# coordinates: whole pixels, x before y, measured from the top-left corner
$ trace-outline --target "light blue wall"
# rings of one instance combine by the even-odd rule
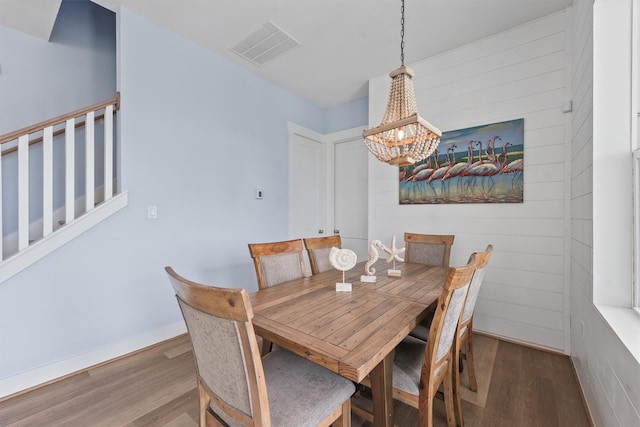
[[[367,126],[368,120],[369,97],[368,96],[343,104],[327,110],[326,119],[325,133],[330,133],[361,126]]]
[[[86,0],[82,1],[63,1],[49,42],[0,26],[0,135],[113,97],[116,89],[115,66],[115,14]]]
[[[362,101],[327,111],[268,82],[202,48],[123,10],[118,16],[119,88],[122,98],[118,116],[121,187],[129,192],[129,206],[0,286],[0,379],[120,343],[179,322],[181,317],[163,268],[167,264],[191,279],[223,286],[258,288],[246,243],[288,238],[288,122],[294,122],[318,132],[360,125]],[[6,35],[1,27],[0,47],[28,36]],[[158,206],[158,220],[146,219],[148,205]],[[0,100],[3,106],[19,100],[18,94]],[[256,187],[264,190],[264,200],[253,199]],[[58,80],[67,78],[65,71],[56,71]],[[31,75],[22,80],[23,85],[39,77]],[[52,115],[70,110],[66,104]],[[340,119],[327,119],[339,111]],[[74,108],[90,104],[84,101]],[[11,130],[21,125],[9,124]],[[53,112],[42,112],[48,118]]]

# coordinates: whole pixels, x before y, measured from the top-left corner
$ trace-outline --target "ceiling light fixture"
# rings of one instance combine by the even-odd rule
[[[392,79],[386,111],[380,125],[363,131],[364,142],[367,148],[379,160],[395,166],[401,166],[410,165],[424,159],[433,153],[440,141],[441,131],[418,115],[412,78],[414,74],[412,70],[404,65],[404,0],[402,0],[401,13],[401,66],[389,74]]]

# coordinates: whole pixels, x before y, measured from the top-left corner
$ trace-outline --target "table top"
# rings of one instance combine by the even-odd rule
[[[364,263],[360,263],[346,274],[346,282],[352,283],[352,292],[336,292],[335,284],[342,281],[342,272],[334,270],[281,284],[250,294],[254,313],[253,324],[257,334],[352,381],[361,382],[426,315],[428,306],[435,303],[441,292],[449,268],[410,263],[398,263],[395,268],[402,272],[402,277],[387,277],[387,270],[393,265],[379,260],[375,265],[377,278],[377,283],[365,283],[360,281],[360,275],[364,273]]]

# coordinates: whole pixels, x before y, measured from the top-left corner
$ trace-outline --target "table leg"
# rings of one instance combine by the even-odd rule
[[[394,351],[392,351],[371,371],[370,375],[372,398],[374,418],[374,427],[392,427],[394,423],[392,384],[392,371],[394,355]]]

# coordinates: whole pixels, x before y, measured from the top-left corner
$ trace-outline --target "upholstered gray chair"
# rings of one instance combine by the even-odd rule
[[[165,267],[173,287],[187,327],[195,358],[201,427],[208,424],[238,426],[327,426],[334,422],[342,427],[350,426],[351,408],[350,399],[355,390],[352,382],[320,366],[280,348],[261,358],[252,323],[253,313],[248,293],[245,289],[228,289],[202,285],[187,280],[175,273],[170,267]]]
[[[466,360],[470,389],[476,393],[478,389],[475,373],[473,354],[472,336],[473,328],[473,317],[475,306],[486,271],[487,266],[493,250],[493,246],[489,244],[484,252],[475,253],[476,261],[476,269],[470,284],[468,293],[460,320],[454,344],[454,395],[458,401],[457,410],[457,418],[462,419],[462,411],[460,399],[460,373],[462,369],[461,358]]]
[[[305,271],[302,240],[298,239],[286,241],[265,243],[248,244],[249,250],[254,263],[257,279],[259,289],[263,289],[298,278],[305,277]]]
[[[435,266],[449,266],[451,248],[454,241],[454,235],[437,235],[410,233],[405,232],[404,236],[405,244],[405,261]],[[431,311],[427,317],[415,328],[408,334],[426,341],[429,329],[435,311]]]
[[[411,233],[404,233],[405,247],[405,261],[429,265],[438,266],[449,266],[451,247],[454,241],[454,235],[434,235]]]
[[[453,346],[457,328],[469,287],[476,265],[476,259],[473,255],[467,265],[459,268],[451,268],[444,286],[442,294],[439,298],[427,342],[408,336],[396,347],[393,370],[393,392],[394,398],[419,409],[419,426],[433,426],[433,400],[441,383],[443,384],[444,396],[448,426],[456,426],[456,415],[461,413],[459,396],[454,395],[455,388],[453,370],[455,363],[453,353]],[[459,418],[459,425],[463,426],[463,419]]]
[[[471,282],[460,323],[455,345],[461,358],[466,360],[470,389],[477,392],[477,384],[473,359],[472,331],[473,315],[478,296],[485,276],[487,266],[493,250],[493,246],[489,244],[484,252],[475,253],[477,265],[474,275]],[[428,322],[425,324],[420,324],[409,333],[412,336],[426,341],[429,333]],[[462,371],[459,357],[456,361],[456,376]]]
[[[476,264],[476,259],[473,255],[466,266],[450,269],[441,294],[437,302],[437,306],[427,342],[408,336],[396,347],[392,374],[393,382],[393,398],[418,409],[419,413],[419,427],[433,426],[433,400],[441,384],[443,385],[444,397],[448,426],[456,426],[456,415],[462,411],[457,409],[460,402],[454,394],[453,357],[453,345],[456,331]],[[459,425],[463,424],[464,419],[460,418]],[[363,383],[370,386],[367,378]],[[357,413],[362,413],[362,409],[358,408]]]
[[[333,269],[329,260],[329,254],[332,247],[341,248],[341,238],[339,234],[329,236],[310,238],[304,238],[303,241],[308,254],[312,275]]]
[[[302,240],[297,239],[286,241],[263,243],[248,244],[249,251],[253,260],[259,289],[263,289],[306,276],[304,263],[303,246]],[[262,338],[262,348],[261,352],[263,355],[272,350],[272,343],[268,340]]]

